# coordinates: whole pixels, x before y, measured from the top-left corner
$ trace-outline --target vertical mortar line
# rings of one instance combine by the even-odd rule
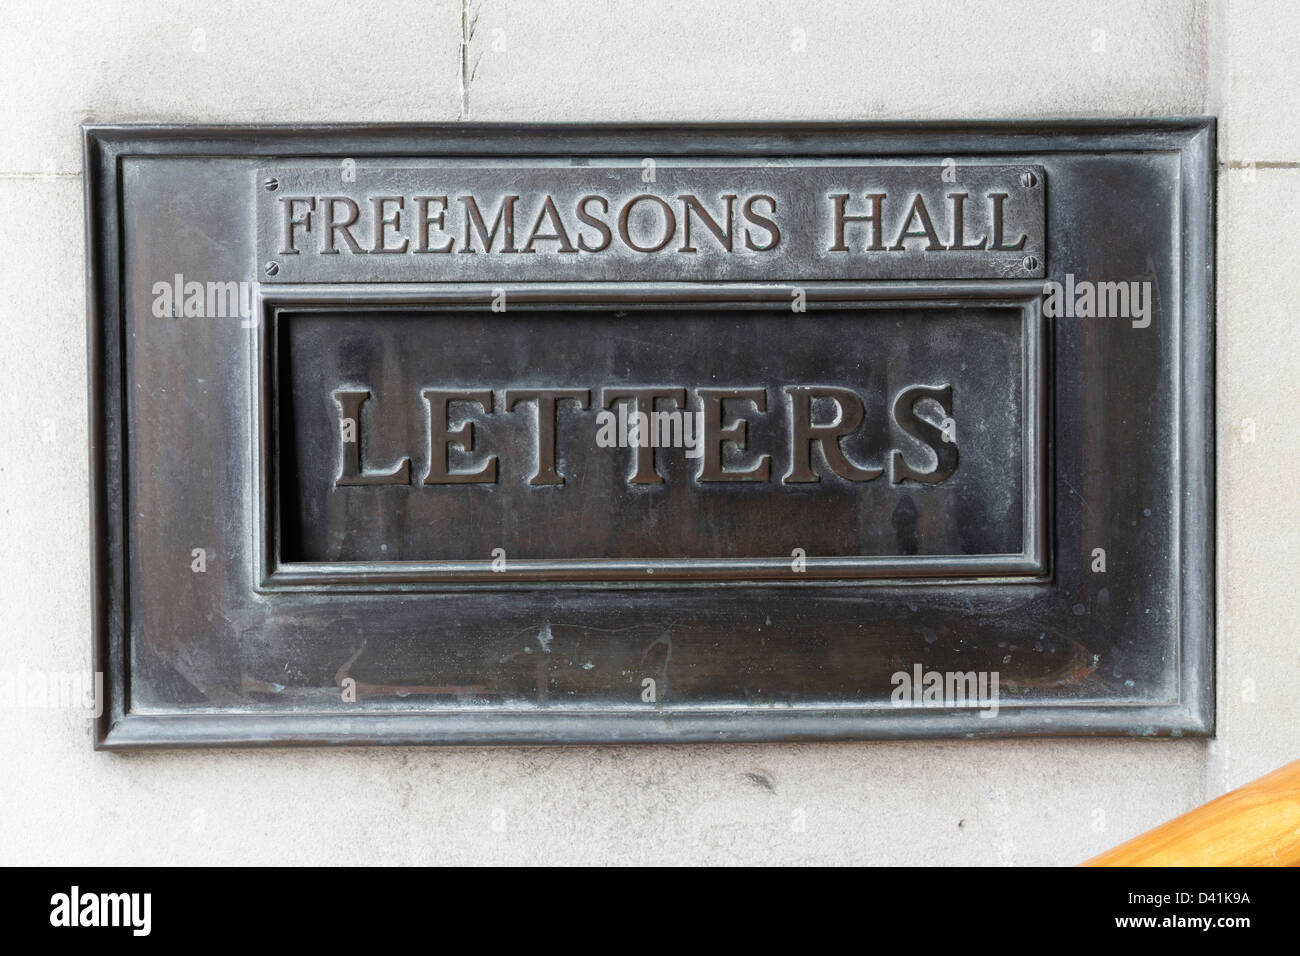
[[[471,0],[462,0],[461,23],[462,36],[461,41],[461,62],[460,71],[461,105],[460,119],[465,120],[469,119],[469,83],[470,79],[469,64],[469,8]]]
[[[1230,713],[1228,682],[1232,631],[1230,575],[1234,549],[1231,528],[1227,521],[1232,469],[1231,444],[1220,439],[1218,425],[1235,402],[1235,391],[1231,386],[1228,350],[1233,343],[1225,317],[1231,312],[1227,298],[1230,255],[1224,227],[1230,220],[1230,172],[1220,167],[1220,158],[1230,159],[1229,136],[1232,121],[1227,108],[1233,101],[1233,62],[1227,0],[1210,0],[1205,31],[1206,108],[1216,115],[1215,133],[1213,231],[1213,315],[1215,438],[1215,582],[1216,608],[1214,640],[1215,734],[1208,747],[1201,795],[1206,802],[1224,794],[1230,789],[1232,756],[1231,729],[1235,714]]]
[[[1228,542],[1224,521],[1227,483],[1223,444],[1220,440],[1219,425],[1226,403],[1221,384],[1224,366],[1219,354],[1221,347],[1220,302],[1224,287],[1221,269],[1223,261],[1220,239],[1225,194],[1219,159],[1223,149],[1223,124],[1217,122],[1215,132],[1215,153],[1212,157],[1213,221],[1211,268],[1214,279],[1213,295],[1208,305],[1213,324],[1214,378],[1210,385],[1214,395],[1214,416],[1209,425],[1215,437],[1215,460],[1212,467],[1214,522],[1213,536],[1214,568],[1213,656],[1212,661],[1215,734],[1206,743],[1202,753],[1200,791],[1201,803],[1213,800],[1216,777],[1222,777],[1221,766],[1226,761],[1225,706],[1224,680],[1226,672],[1225,638],[1227,631],[1227,604],[1226,595]],[[1208,116],[1224,101],[1222,52],[1219,47],[1223,10],[1221,0],[1208,0],[1201,10],[1202,35],[1200,68],[1203,79],[1201,109]]]

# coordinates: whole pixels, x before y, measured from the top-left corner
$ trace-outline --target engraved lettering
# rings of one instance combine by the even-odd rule
[[[403,196],[375,196],[370,200],[374,209],[375,227],[373,244],[370,253],[375,254],[397,254],[406,253],[409,241],[403,237],[399,245],[391,246],[387,245],[387,232],[390,227],[399,234],[401,229],[401,217],[405,202]],[[389,203],[396,207],[389,212],[385,210]]]
[[[650,414],[654,412],[658,401],[673,401],[679,409],[685,407],[686,393],[685,388],[603,388],[601,392],[601,406],[609,409],[617,402],[628,400],[634,404],[634,414],[638,416],[640,441],[634,446],[634,471],[629,483],[636,484],[661,484],[663,480],[656,467],[655,447],[650,441]],[[620,406],[620,434],[627,434],[628,430],[624,425],[625,407]]]
[[[916,193],[895,242],[890,251],[900,251],[905,249],[905,240],[912,238],[923,238],[927,240],[926,251],[942,251],[946,248],[940,242],[921,194]],[[914,219],[918,220],[921,227],[919,231],[909,229]]]
[[[474,451],[473,422],[467,418],[459,428],[451,429],[449,424],[450,404],[455,403],[478,404],[487,414],[493,411],[492,391],[487,390],[422,389],[421,395],[430,408],[430,468],[422,482],[427,485],[450,484],[495,483],[497,475],[497,456],[491,455],[476,471],[451,471],[450,466],[450,453],[453,445],[466,454]]]
[[[947,440],[944,428],[917,414],[916,406],[922,399],[931,399],[939,404],[945,417],[953,415],[953,390],[951,385],[933,387],[918,385],[903,390],[897,395],[893,407],[893,418],[898,427],[922,445],[927,446],[935,457],[936,465],[932,470],[921,471],[908,465],[905,456],[898,450],[893,451],[890,464],[891,482],[897,485],[908,478],[929,485],[944,480],[955,472],[958,462],[958,452],[955,442]]]
[[[744,215],[750,223],[767,232],[771,239],[764,245],[755,244],[751,229],[747,226],[745,230],[745,247],[753,251],[766,252],[775,249],[781,240],[781,231],[775,220],[769,217],[776,215],[777,202],[774,196],[759,194],[748,198],[744,205]],[[756,202],[766,202],[768,215],[761,215],[754,209]]]
[[[536,405],[537,447],[537,468],[527,483],[534,486],[561,485],[565,483],[564,476],[558,473],[556,465],[556,446],[557,406],[559,400],[574,401],[581,410],[589,407],[590,393],[589,389],[507,389],[504,395],[506,411],[512,411],[519,402],[534,401]]]
[[[356,224],[360,214],[360,209],[357,202],[346,196],[336,197],[322,197],[320,201],[326,212],[327,224],[322,236],[322,245],[319,254],[326,255],[338,254],[339,250],[336,245],[336,236],[341,234],[352,254],[363,254],[364,250],[351,231],[351,227]],[[340,220],[336,216],[337,207],[341,206],[348,211],[345,219]]]
[[[628,201],[623,207],[618,220],[619,233],[625,245],[637,252],[646,253],[659,252],[671,242],[676,230],[676,218],[670,205],[659,197],[647,194],[642,194]],[[642,201],[649,201],[658,205],[662,212],[664,234],[661,241],[651,246],[640,246],[630,236],[630,220],[633,209]]]
[[[782,480],[787,484],[820,482],[821,478],[811,465],[813,446],[820,448],[824,462],[835,474],[852,481],[870,481],[884,473],[882,468],[865,468],[849,461],[840,444],[843,439],[857,431],[866,416],[862,399],[851,388],[798,386],[784,388],[791,409],[791,468]],[[829,399],[837,405],[838,413],[835,421],[820,425],[813,422],[813,399]]]
[[[454,239],[448,236],[444,245],[433,247],[430,238],[431,230],[436,227],[439,232],[444,231],[445,216],[448,204],[448,196],[416,196],[417,218],[417,237],[414,253],[450,253],[454,247]],[[436,203],[436,216],[431,210]]]
[[[771,455],[760,455],[758,462],[750,468],[735,470],[725,468],[723,462],[723,446],[732,445],[743,450],[746,446],[747,422],[742,416],[724,427],[724,403],[730,401],[751,403],[758,412],[767,412],[767,391],[761,388],[737,389],[701,388],[696,390],[702,404],[704,434],[702,462],[697,478],[702,482],[745,481],[769,481],[771,466]]]
[[[526,253],[533,253],[537,251],[532,247],[537,240],[550,240],[559,242],[559,251],[565,253],[575,253],[579,251],[573,245],[566,231],[562,220],[552,197],[548,195],[534,222],[522,251]],[[551,223],[553,231],[548,233],[539,232],[544,222],[548,217]]]
[[[873,193],[866,196],[871,205],[871,212],[866,214],[850,214],[846,212],[846,205],[850,198],[849,194],[835,194],[828,196],[834,203],[834,231],[835,241],[828,251],[837,252],[848,252],[849,248],[845,241],[845,228],[848,223],[870,223],[872,239],[867,248],[872,251],[883,251],[885,247],[882,240],[882,207],[886,193]]]
[[[474,196],[458,196],[458,200],[465,206],[466,217],[463,246],[459,251],[463,253],[475,253],[471,229],[476,232],[485,252],[492,252],[498,230],[504,233],[502,252],[509,253],[519,252],[514,245],[514,221],[515,205],[520,197],[516,195],[506,195],[499,205],[490,231],[486,225],[482,213]]]
[[[360,411],[362,405],[372,396],[368,390],[337,390],[332,396],[340,411],[340,431],[341,463],[340,472],[335,481],[335,486],[359,486],[409,484],[411,467],[409,457],[403,457],[395,467],[387,471],[370,471],[363,466],[363,436]]]
[[[988,198],[991,204],[992,230],[992,239],[989,249],[993,251],[1018,251],[1024,248],[1028,238],[1024,233],[1014,244],[1006,244],[1003,239],[1005,226],[1004,215],[1004,203],[1009,195],[1005,193],[991,193]]]
[[[691,244],[691,226],[693,218],[698,217],[728,253],[733,249],[733,207],[737,194],[727,194],[721,197],[725,202],[725,228],[714,219],[695,196],[687,194],[678,197],[683,203],[684,210],[683,219],[683,244],[679,251],[693,253],[699,251]]]
[[[280,199],[283,218],[282,239],[278,255],[297,255],[301,252],[295,247],[295,232],[300,226],[306,233],[311,231],[311,221],[316,205],[315,197],[285,197]],[[294,214],[295,204],[301,204],[305,206],[300,217]]]

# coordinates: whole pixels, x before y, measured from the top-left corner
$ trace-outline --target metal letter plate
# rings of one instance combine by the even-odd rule
[[[106,748],[240,744],[693,741],[1081,734],[1187,735],[1213,732],[1213,549],[1212,120],[1077,123],[733,126],[87,127],[95,653],[107,694],[96,742]]]
[[[508,165],[487,161],[380,164],[358,161],[346,170],[274,163],[260,170],[261,182],[277,184],[258,198],[259,259],[278,268],[261,276],[266,283],[409,281],[738,280],[780,281],[990,278],[1038,278],[1044,276],[1044,173],[1042,165],[993,163],[971,158],[960,171],[941,165],[813,159],[723,161],[665,158],[651,166],[591,156],[575,167],[570,160],[520,160]],[[854,249],[881,245],[875,256],[830,251],[839,244]],[[724,229],[730,217],[733,233],[719,242],[708,223]],[[837,232],[836,199],[843,196],[843,231]],[[286,236],[290,218],[314,217]],[[380,243],[377,224],[382,217],[400,220],[386,227]],[[328,221],[341,224],[356,215],[352,225],[329,232]],[[607,235],[583,216],[606,220]],[[366,255],[350,255],[349,236]],[[699,205],[686,206],[682,196],[695,197]],[[899,243],[903,231],[916,235]]]

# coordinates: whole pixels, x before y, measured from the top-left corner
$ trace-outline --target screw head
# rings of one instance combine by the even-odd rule
[[[279,183],[278,179],[274,177],[268,177],[263,184],[264,188],[268,191],[274,191],[278,189]]]
[[[1020,179],[1021,185],[1026,188],[1031,188],[1037,185],[1038,180],[1036,176],[1032,171],[1027,170],[1021,173]]]
[[[264,271],[267,276],[274,276],[278,274],[280,268],[277,262],[273,261],[268,261],[264,267]]]
[[[1039,261],[1037,257],[1030,255],[1032,256],[1026,256],[1022,261],[1022,267],[1027,271],[1035,271],[1039,266]]]

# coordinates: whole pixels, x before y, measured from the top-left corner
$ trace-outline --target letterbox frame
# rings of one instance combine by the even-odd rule
[[[282,126],[87,125],[84,130],[87,267],[92,622],[94,668],[104,676],[104,711],[96,722],[95,745],[102,749],[285,744],[572,743],[790,740],[1038,735],[1120,735],[1168,737],[1214,733],[1215,524],[1214,269],[1215,123],[1211,118],[1163,119],[851,124],[589,125],[498,124]],[[1173,627],[1141,652],[1166,657],[1169,693],[1160,699],[1114,696],[1012,701],[996,722],[942,708],[907,711],[841,701],[812,706],[731,705],[649,707],[393,707],[328,712],[300,706],[258,707],[212,699],[204,706],[133,706],[132,642],[152,639],[132,631],[132,593],[128,570],[135,542],[123,492],[130,469],[144,466],[127,455],[132,390],[125,366],[124,265],[126,254],[124,163],[132,157],[176,157],[198,162],[233,157],[255,162],[350,157],[360,160],[420,156],[822,156],[939,157],[953,155],[1040,157],[1076,153],[1134,153],[1175,157],[1178,178],[1177,335],[1175,450],[1178,481],[1163,491],[1163,502],[1176,513],[1176,542],[1167,557],[1178,590]],[[248,396],[250,382],[228,383]],[[1060,409],[1048,409],[1048,422],[1058,422]]]

